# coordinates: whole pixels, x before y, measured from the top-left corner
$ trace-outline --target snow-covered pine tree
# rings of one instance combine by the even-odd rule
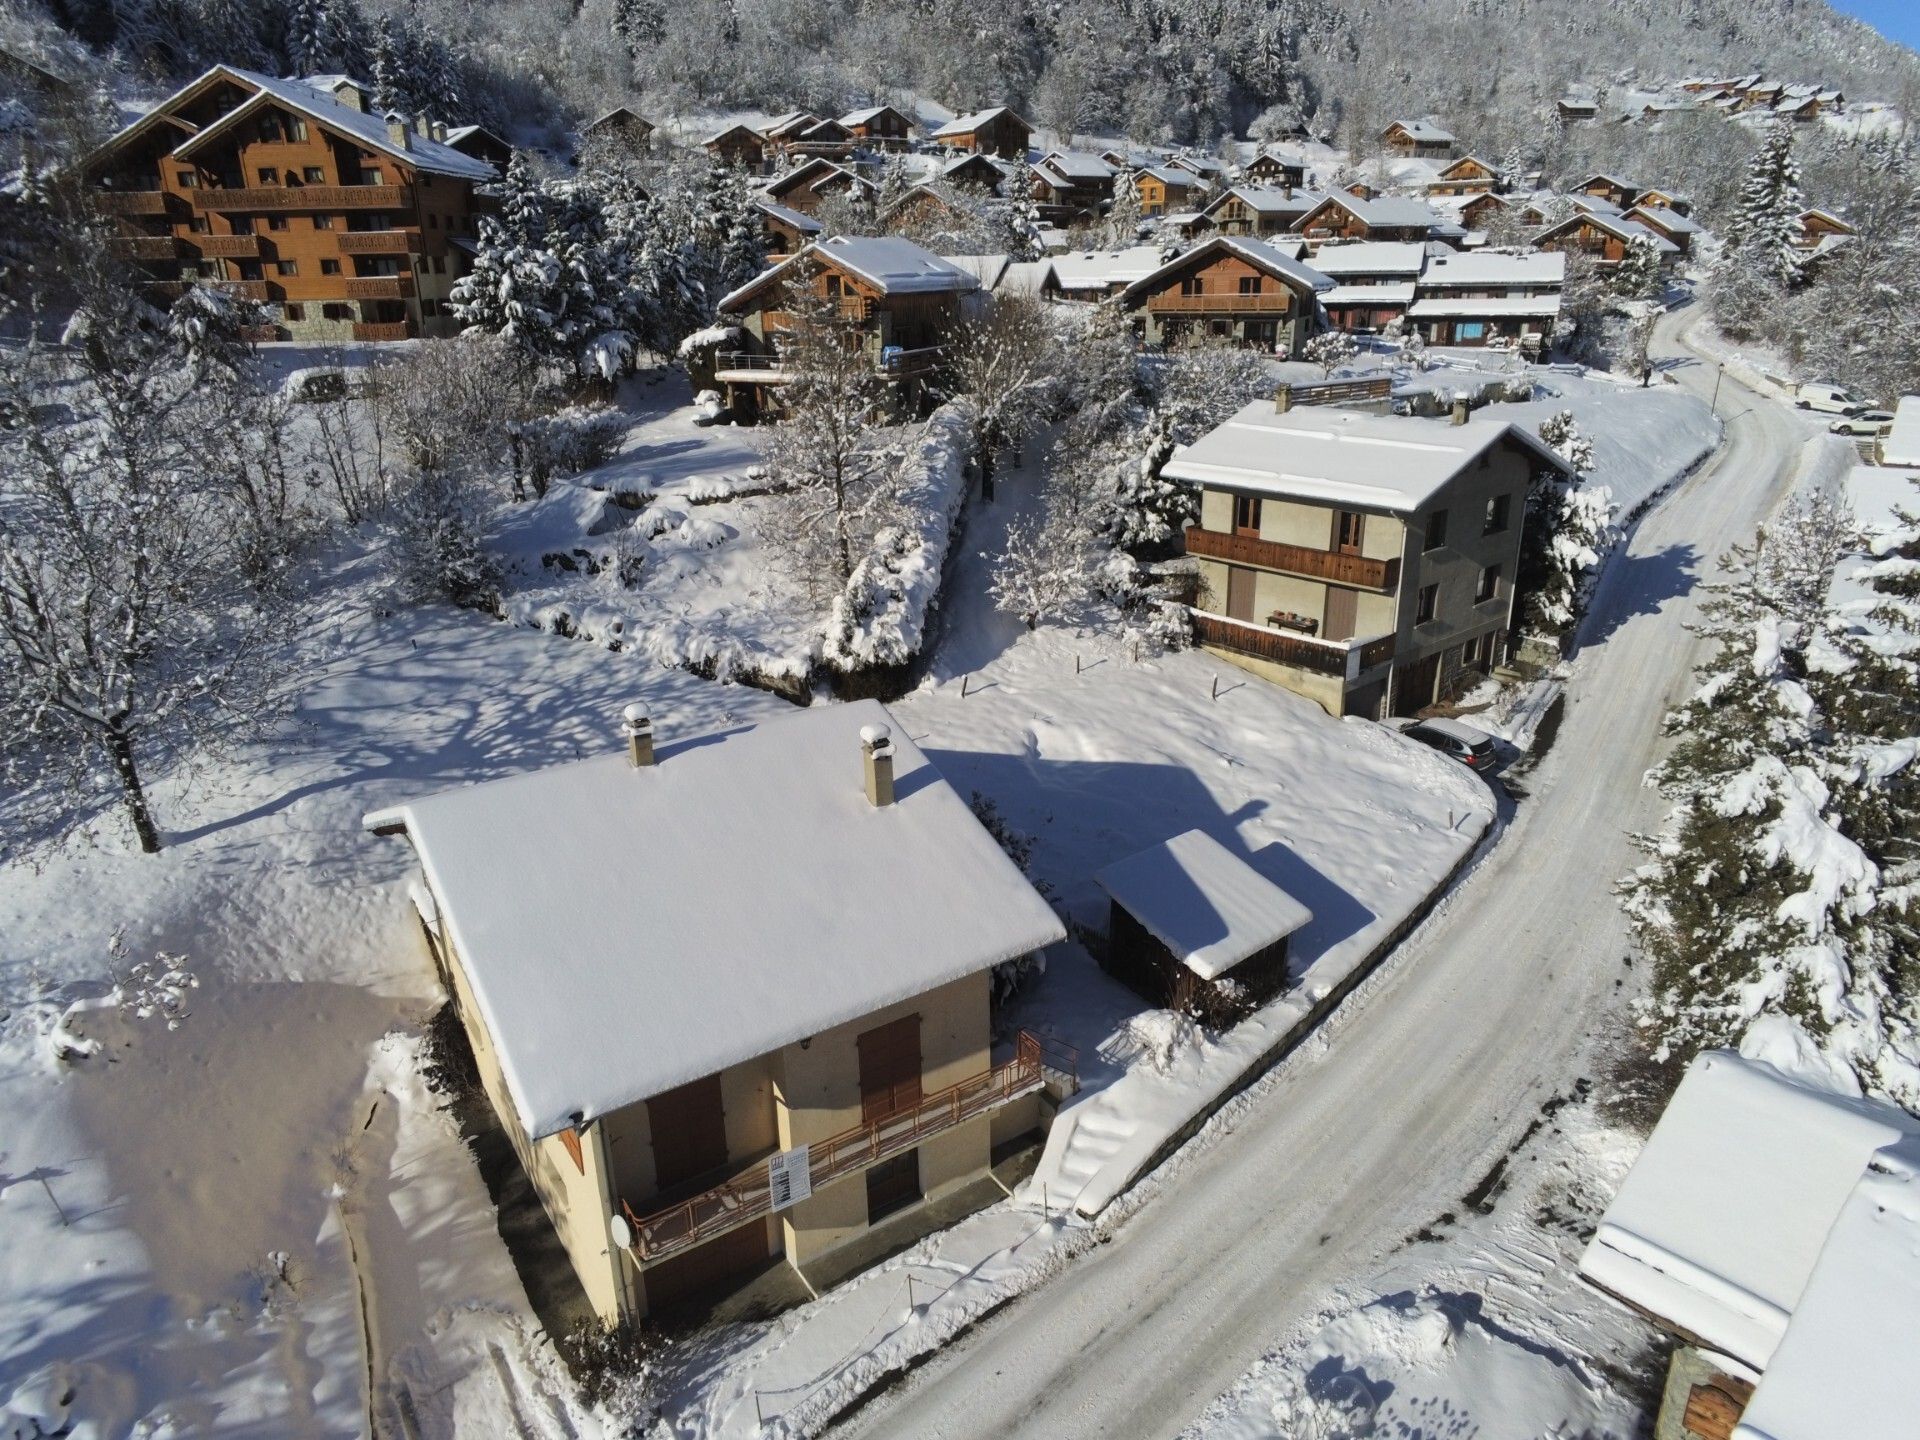
[[[1631,239],[1610,278],[1610,288],[1615,296],[1630,300],[1658,300],[1664,292],[1665,283],[1660,252],[1651,236],[1637,235]]]
[[[1539,437],[1576,472],[1572,480],[1543,465],[1529,483],[1516,588],[1518,608],[1528,633],[1561,637],[1573,628],[1584,608],[1585,590],[1611,537],[1613,508],[1609,490],[1586,483],[1585,473],[1592,463],[1592,444],[1579,428],[1570,411],[1560,411],[1540,424]]]
[[[1781,288],[1791,288],[1801,279],[1802,253],[1795,242],[1804,199],[1799,165],[1794,156],[1792,127],[1777,121],[1766,129],[1759,147],[1750,158],[1736,203],[1727,220],[1723,237],[1725,262],[1753,266]]]

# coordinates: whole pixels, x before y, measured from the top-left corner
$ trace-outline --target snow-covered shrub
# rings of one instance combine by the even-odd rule
[[[1302,358],[1321,367],[1324,376],[1331,377],[1333,371],[1352,360],[1358,354],[1358,344],[1345,330],[1326,330],[1309,339],[1303,349]]]
[[[393,507],[391,555],[397,577],[406,593],[417,599],[441,599],[466,608],[491,609],[497,603],[499,569],[481,541],[487,507],[477,488],[461,470],[437,469],[418,472]]]
[[[532,418],[509,429],[515,465],[520,466],[534,495],[544,495],[554,475],[576,474],[605,462],[617,449],[625,427],[624,415],[610,408],[576,405]]]

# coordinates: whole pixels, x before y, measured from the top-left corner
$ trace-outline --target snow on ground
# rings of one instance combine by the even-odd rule
[[[513,1425],[461,1423],[514,1405],[569,1406],[498,1237],[472,1158],[418,1084],[414,1032],[437,999],[405,896],[410,854],[361,832],[361,813],[402,797],[616,747],[620,705],[643,696],[664,730],[685,733],[785,710],[774,698],[439,608],[376,619],[369,608],[371,562],[353,563],[310,642],[326,662],[287,733],[154,789],[169,844],[160,856],[140,856],[111,828],[98,846],[11,856],[0,871],[0,1221],[0,1418],[70,1393],[59,1409],[76,1434],[364,1435],[373,1367],[376,1405],[397,1404],[389,1375],[412,1377],[422,1436],[512,1432]],[[140,1016],[135,967],[162,950],[199,981],[180,990],[182,1017]],[[100,1046],[92,1057],[55,1058],[55,1042],[68,1033]],[[486,1375],[524,1376],[519,1398]],[[484,1373],[455,1354],[461,1345],[489,1359]],[[449,1353],[421,1349],[422,1334],[444,1338]],[[595,1433],[581,1412],[568,1422],[580,1437]]]
[[[1248,1440],[1279,1435],[1295,1440],[1339,1440],[1376,1435],[1524,1440],[1548,1437],[1619,1440],[1639,1434],[1647,1397],[1630,1382],[1658,1375],[1658,1366],[1627,1363],[1653,1343],[1647,1326],[1578,1282],[1574,1270],[1587,1232],[1630,1164],[1642,1137],[1605,1126],[1585,1103],[1548,1112],[1536,1143],[1525,1143],[1493,1179],[1492,1198],[1445,1214],[1417,1232],[1373,1275],[1339,1289],[1185,1432],[1189,1440]]]

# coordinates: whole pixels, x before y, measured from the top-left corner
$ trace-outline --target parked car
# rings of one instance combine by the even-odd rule
[[[1832,433],[1871,438],[1884,434],[1890,429],[1894,419],[1893,412],[1878,410],[1865,410],[1849,416],[1844,416],[1831,422],[1828,428]]]
[[[1794,402],[1797,408],[1850,416],[1866,409],[1868,405],[1866,398],[1849,387],[1828,382],[1810,382],[1797,387]]]
[[[1491,769],[1497,761],[1493,737],[1471,726],[1446,718],[1431,718],[1417,721],[1405,728],[1402,733],[1451,757],[1478,773],[1483,773]]]

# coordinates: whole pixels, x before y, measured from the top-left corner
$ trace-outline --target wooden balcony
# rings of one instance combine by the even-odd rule
[[[392,322],[355,322],[352,327],[352,336],[355,341],[384,342],[405,340],[410,337],[408,321]]]
[[[200,188],[191,192],[194,209],[205,211],[263,211],[377,209],[381,210],[410,209],[413,203],[412,187],[395,185],[326,186],[304,185],[239,188]]]
[[[269,284],[264,281],[239,280],[237,281],[202,281],[208,288],[217,289],[244,299],[265,304],[273,299]]]
[[[1185,553],[1385,593],[1397,588],[1400,566],[1398,558],[1385,560],[1191,527],[1185,531]]]
[[[201,235],[195,243],[205,258],[259,258],[262,253],[262,238],[254,234],[212,235]]]
[[[1282,290],[1246,294],[1232,293],[1186,295],[1175,292],[1164,292],[1150,296],[1147,302],[1148,312],[1158,314],[1192,314],[1225,315],[1254,314],[1265,316],[1277,316],[1289,313],[1292,307],[1292,293]]]
[[[173,236],[121,236],[109,237],[109,252],[117,258],[145,261],[161,261],[180,258],[188,253],[180,240]]]
[[[1077,1054],[1023,1030],[1019,1034],[1014,1058],[1006,1064],[990,1068],[880,1120],[856,1126],[806,1146],[811,1188],[816,1192],[838,1179],[849,1176],[1043,1087],[1051,1070],[1077,1088]],[[621,1207],[633,1234],[632,1254],[643,1265],[659,1261],[772,1212],[768,1161],[761,1160],[723,1184],[653,1213],[638,1216],[623,1200]]]
[[[394,229],[379,231],[344,232],[338,235],[338,250],[346,255],[373,254],[377,255],[406,254],[421,249],[421,232],[416,229]]]
[[[1196,643],[1351,681],[1367,670],[1392,660],[1396,638],[1390,634],[1371,638],[1340,641],[1317,638],[1199,610],[1190,611]]]
[[[412,277],[405,275],[388,276],[346,277],[344,289],[347,298],[357,300],[404,299],[412,294],[413,286]]]
[[[157,216],[169,213],[169,195],[162,190],[147,191],[94,191],[94,205],[103,213],[114,215],[138,215]]]

